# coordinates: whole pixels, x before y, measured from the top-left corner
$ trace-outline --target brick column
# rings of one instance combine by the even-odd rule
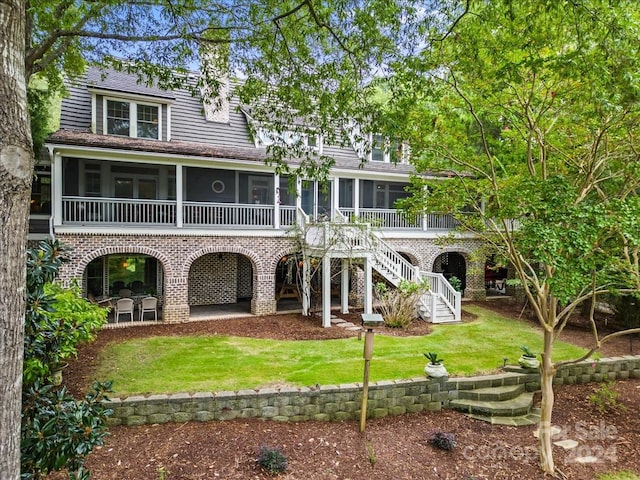
[[[464,297],[476,301],[481,301],[486,299],[486,293],[484,281],[484,259],[481,261],[472,261],[467,259],[468,263],[467,267],[466,286],[464,294]]]
[[[351,286],[349,294],[349,306],[356,308],[362,308],[364,304],[365,277],[365,273],[359,265],[352,265],[350,274],[351,276]]]
[[[164,301],[162,313],[162,321],[169,323],[185,322],[189,320],[190,312],[188,301],[188,283],[187,278],[180,276],[166,278],[164,297]]]
[[[251,301],[251,313],[255,315],[271,315],[276,313],[277,307],[277,302],[275,298],[275,274],[264,274],[256,275],[254,271],[254,280],[253,278],[254,292]]]

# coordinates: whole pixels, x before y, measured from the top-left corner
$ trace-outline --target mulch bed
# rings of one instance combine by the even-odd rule
[[[539,471],[533,427],[494,426],[468,418],[456,412],[447,410],[368,420],[365,433],[360,433],[357,422],[316,422],[284,423],[256,420],[241,420],[112,428],[104,446],[98,448],[89,456],[88,463],[93,479],[263,479],[271,477],[260,470],[255,461],[262,446],[276,447],[286,455],[289,470],[277,478],[314,480],[339,479],[530,479],[545,478]],[[628,469],[640,473],[640,457],[636,453],[640,441],[640,417],[637,413],[640,396],[640,380],[617,381],[614,385],[621,407],[601,414],[588,397],[603,387],[595,384],[557,387],[554,411],[554,424],[562,427],[566,437],[578,441],[578,448],[567,451],[554,446],[554,457],[558,468],[568,479],[594,479],[598,473]],[[336,327],[323,329],[319,318],[306,318],[296,315],[275,316],[129,328],[101,331],[96,342],[81,349],[78,361],[72,362],[65,373],[65,383],[76,394],[87,388],[99,350],[107,343],[140,336],[211,334],[297,339],[338,338],[355,334]],[[454,433],[457,447],[451,451],[438,450],[427,442],[430,433],[437,430]],[[579,326],[569,328],[563,338],[585,346],[589,340],[589,332]],[[629,354],[629,340],[620,339],[605,346],[604,356]],[[429,325],[419,321],[407,331],[383,329],[388,335],[428,335]],[[593,455],[599,461],[591,464],[576,463],[576,457]],[[498,307],[503,313],[514,315],[514,309],[502,304]],[[359,322],[359,314],[351,314],[350,321]]]

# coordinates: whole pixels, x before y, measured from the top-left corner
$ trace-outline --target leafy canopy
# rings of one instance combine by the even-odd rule
[[[469,11],[458,10],[459,20],[448,34],[430,43],[429,48],[389,81],[390,99],[389,112],[394,126],[404,125],[402,134],[411,140],[414,163],[419,173],[413,180],[414,197],[403,205],[414,212],[434,210],[455,213],[464,226],[484,237],[495,250],[515,265],[525,286],[534,295],[566,305],[601,291],[639,289],[638,248],[640,241],[640,202],[638,195],[640,168],[637,128],[640,111],[640,57],[636,40],[640,31],[640,13],[630,1],[542,2],[471,2]],[[451,181],[431,182],[427,174],[450,174]]]
[[[45,0],[31,3],[28,13],[27,77],[41,74],[55,91],[62,89],[63,75],[72,78],[81,76],[87,64],[97,64],[137,74],[142,83],[154,83],[167,88],[186,86],[199,96],[204,85],[215,95],[224,92],[226,72],[237,78],[232,87],[256,120],[278,130],[306,130],[310,126],[333,144],[345,142],[340,119],[348,118],[366,126],[375,121],[378,104],[375,99],[375,79],[388,73],[391,65],[404,56],[421,48],[417,38],[431,19],[424,1],[414,0],[321,1],[303,0],[253,0],[248,3],[230,0],[144,1],[99,0],[63,1]],[[310,178],[325,176],[332,159],[315,156],[302,149],[291,151],[275,145],[269,150],[278,169],[287,170],[286,159],[293,155],[304,159],[302,170]],[[197,76],[188,75],[189,71],[200,70],[202,57],[211,64]]]

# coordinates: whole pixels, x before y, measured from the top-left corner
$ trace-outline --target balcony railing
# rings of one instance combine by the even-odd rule
[[[381,229],[444,230],[453,229],[459,225],[452,215],[440,214],[429,214],[419,217],[412,218],[407,216],[401,211],[393,209],[382,209],[360,208],[358,218],[360,222],[369,223],[373,226]],[[340,210],[345,217],[350,218],[355,214],[355,209],[351,208],[340,208]]]
[[[258,227],[274,227],[274,205],[240,204],[218,203],[190,202],[183,202],[183,224],[186,226],[199,226],[203,227],[210,226]]]
[[[62,199],[62,223],[69,225],[106,226],[131,225],[143,225],[163,227],[178,227],[177,202],[169,200],[124,199],[65,196]],[[286,228],[296,225],[298,213],[295,206],[280,205],[277,210],[275,205],[196,202],[182,202],[182,226],[190,228],[200,228],[219,227],[262,229]],[[371,224],[374,228],[402,230],[448,230],[456,227],[457,223],[451,215],[431,214],[413,219],[406,217],[401,211],[390,209],[359,209],[358,222]],[[352,221],[355,213],[353,208],[342,208],[338,211],[345,217],[338,222]],[[275,216],[279,209],[279,218]]]
[[[63,223],[70,224],[97,225],[143,224],[152,225],[175,225],[176,219],[176,201],[152,200],[74,197],[65,196],[62,200],[62,213]]]

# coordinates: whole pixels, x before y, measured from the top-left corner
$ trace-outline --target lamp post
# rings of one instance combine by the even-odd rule
[[[365,329],[366,327],[363,357],[365,361],[361,411],[360,427],[360,431],[364,432],[365,428],[368,394],[369,373],[370,361],[373,355],[373,351],[374,333],[373,328],[383,326],[384,322],[382,315],[378,314],[361,314],[362,325]]]

